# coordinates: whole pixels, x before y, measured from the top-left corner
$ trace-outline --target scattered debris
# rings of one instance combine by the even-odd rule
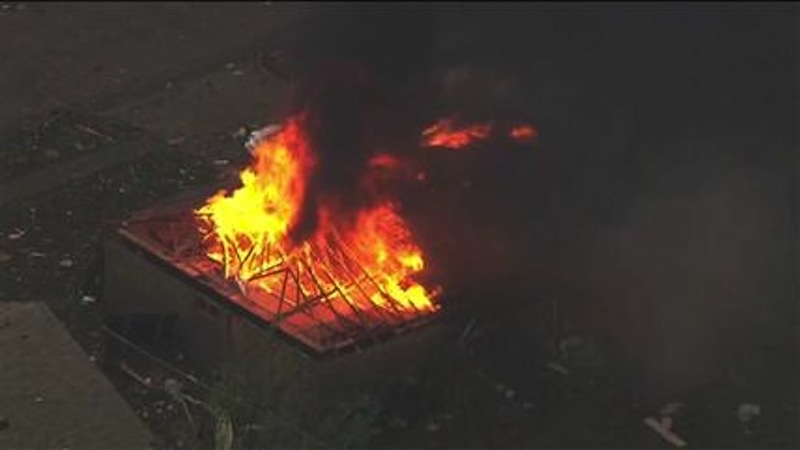
[[[105,139],[110,141],[114,141],[114,138],[110,136],[96,130],[86,125],[81,124],[76,122],[75,128],[88,134]]]
[[[476,321],[473,317],[468,323],[465,327],[460,336],[458,340],[460,344],[461,343],[466,342],[469,337],[474,329],[476,324]]]
[[[761,409],[760,405],[749,403],[743,403],[738,406],[737,411],[737,415],[740,421],[745,422],[749,422],[755,417],[761,414]]]
[[[63,259],[59,262],[59,266],[63,268],[69,268],[73,267],[74,263],[71,259],[67,258],[64,259]]]
[[[30,253],[29,251],[29,256],[33,257],[37,257],[42,258],[46,257],[46,254],[41,252],[35,251],[31,251]]]
[[[664,418],[660,421],[652,417],[648,417],[644,419],[645,424],[674,446],[678,448],[684,448],[689,444],[671,430],[672,426],[672,418]]]
[[[49,159],[55,159],[60,157],[60,153],[58,150],[52,149],[46,149],[44,152],[44,156]]]
[[[228,165],[230,161],[226,159],[217,159],[213,161],[213,164],[216,166],[221,166]]]
[[[244,138],[248,133],[247,128],[244,126],[240,126],[233,134],[232,132],[232,137],[238,139]]]
[[[9,240],[15,240],[19,239],[24,236],[27,232],[26,230],[21,229],[17,228],[14,232],[8,234],[7,236]]]
[[[233,70],[236,68],[236,64],[232,62],[230,62],[226,64],[225,67],[227,70]]]
[[[81,299],[81,303],[84,305],[88,305],[92,304],[96,302],[96,298],[93,297],[88,295],[84,295]]]
[[[34,400],[35,403],[42,403],[44,402],[44,398],[40,396],[36,396]]]
[[[440,429],[440,425],[434,422],[429,422],[426,427],[426,430],[431,433],[436,432]]]
[[[173,146],[179,145],[185,142],[186,138],[183,136],[179,136],[177,137],[169,138],[167,141],[168,145]]]
[[[134,371],[123,361],[117,366],[125,373],[144,386],[149,388],[153,388],[152,380],[148,377],[146,378],[140,375]]]
[[[753,419],[761,414],[761,406],[756,404],[748,403],[743,403],[738,406],[737,411],[737,416],[741,422],[744,427],[744,432],[749,435],[753,432],[750,427],[750,423]]]
[[[183,385],[177,380],[173,378],[169,378],[164,381],[163,389],[170,395],[174,397],[178,398],[182,397],[183,393],[182,394]]]
[[[0,264],[3,263],[10,261],[12,258],[13,257],[9,254],[4,252],[0,252]]]
[[[514,390],[512,389],[508,389],[504,392],[505,398],[510,400],[514,398],[516,394]]]
[[[659,421],[652,417],[647,417],[645,420],[645,424],[658,433],[661,437],[669,442],[676,447],[680,448],[685,447],[688,445],[682,438],[672,431],[672,428],[674,423],[673,416],[683,408],[684,404],[680,402],[670,402],[662,407],[659,412],[660,417]]]
[[[546,366],[553,371],[559,373],[563,375],[567,375],[570,373],[569,371],[565,366],[558,362],[549,362]]]
[[[240,76],[244,75],[244,72],[242,70],[238,69],[232,71],[232,75],[236,76]]]

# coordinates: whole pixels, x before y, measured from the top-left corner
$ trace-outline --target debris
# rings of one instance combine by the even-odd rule
[[[555,372],[559,373],[563,375],[567,375],[570,373],[569,371],[565,366],[558,362],[549,362],[548,364],[547,362],[547,367]]]
[[[29,256],[34,257],[38,257],[42,258],[47,256],[45,255],[47,254],[36,251],[31,251],[30,253],[29,251]]]
[[[678,448],[684,448],[689,444],[671,430],[672,426],[672,422],[671,418],[665,418],[659,421],[651,417],[648,417],[644,419],[645,424],[674,446]]]
[[[99,137],[112,141],[114,141],[114,138],[110,136],[96,130],[86,125],[81,124],[76,122],[75,128],[86,133],[94,136]]]
[[[60,157],[60,153],[58,150],[52,149],[46,149],[44,152],[44,156],[49,159],[55,159],[59,157]]]
[[[217,166],[222,166],[227,165],[229,164],[229,160],[225,159],[217,159],[213,161],[213,164]]]
[[[166,392],[170,395],[174,397],[178,398],[182,397],[182,387],[183,389],[182,383],[173,378],[169,378],[164,381],[164,385],[163,387]]]
[[[93,297],[88,295],[84,295],[81,299],[81,303],[85,305],[89,305],[94,303],[96,300],[97,299]]]
[[[34,398],[35,403],[43,403],[44,401],[43,397],[39,396],[38,396]]]
[[[244,75],[244,72],[239,69],[235,69],[237,70],[233,70],[232,75],[236,76],[240,76]]]
[[[71,259],[67,258],[64,259],[63,259],[59,262],[59,266],[65,268],[69,268],[73,267],[74,263]]]
[[[228,70],[234,70],[236,67],[235,63],[231,62],[230,62],[226,64],[225,67]]]
[[[506,399],[510,399],[509,400],[514,398],[516,394],[514,390],[512,389],[507,389],[504,393]]]
[[[737,411],[737,416],[741,422],[749,422],[755,417],[761,414],[761,409],[760,405],[749,403],[743,403],[738,406]]]
[[[0,263],[4,263],[10,261],[12,258],[13,257],[9,254],[4,252],[0,252]]]
[[[432,433],[438,431],[440,428],[439,424],[438,424],[434,422],[429,422],[426,428],[427,431]]]
[[[127,366],[127,365],[124,361],[119,364],[119,368],[125,373],[137,381],[144,386],[149,388],[153,388],[152,381],[149,377],[146,378],[140,375]]]
[[[240,126],[232,135],[233,138],[244,138],[247,134],[247,128],[243,126]]]
[[[458,340],[459,342],[463,342],[466,341],[472,332],[476,324],[476,320],[474,318],[469,321],[469,322],[466,327],[465,327]]]
[[[168,145],[172,146],[176,146],[186,141],[184,136],[177,136],[179,137],[174,137],[167,140]]]
[[[7,236],[9,240],[16,240],[22,237],[26,234],[26,230],[16,228],[14,232],[8,234],[8,236]]]
[[[275,134],[281,130],[283,126],[276,124],[272,124],[266,126],[259,130],[252,132],[248,138],[247,142],[245,144],[246,149],[252,154],[254,150],[258,145],[262,141]]]

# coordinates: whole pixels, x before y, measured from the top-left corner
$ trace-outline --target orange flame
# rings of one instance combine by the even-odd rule
[[[268,138],[255,148],[253,164],[240,173],[242,186],[231,193],[221,192],[210,198],[205,205],[195,211],[208,258],[222,266],[227,279],[235,280],[245,292],[262,291],[276,295],[286,291],[286,280],[264,276],[277,267],[304,267],[295,278],[299,292],[314,292],[329,296],[330,302],[337,298],[349,304],[370,303],[373,307],[394,309],[413,314],[435,311],[438,307],[433,301],[435,294],[413,279],[424,267],[423,254],[394,205],[387,203],[359,212],[353,224],[341,223],[326,205],[320,206],[318,227],[314,235],[305,242],[293,243],[287,237],[296,220],[306,193],[306,181],[314,168],[315,162],[310,148],[302,133],[300,119],[291,119],[279,133]],[[386,154],[370,162],[378,166],[391,166],[397,162]],[[369,279],[368,287],[356,279]]]
[[[455,126],[453,118],[445,118],[432,125],[423,131],[423,145],[429,147],[441,147],[453,149],[463,148],[477,140],[481,140],[488,137],[492,129],[491,124],[478,124],[459,128]]]
[[[453,118],[446,118],[438,121],[424,130],[422,134],[422,145],[426,147],[436,147],[452,149],[459,149],[488,138],[497,127],[490,123],[483,123],[457,127]],[[526,124],[519,124],[508,130],[507,136],[513,140],[522,143],[528,143],[538,137],[538,132],[533,126]]]
[[[538,137],[538,131],[531,125],[522,124],[513,127],[508,135],[514,140],[520,142],[529,142]]]

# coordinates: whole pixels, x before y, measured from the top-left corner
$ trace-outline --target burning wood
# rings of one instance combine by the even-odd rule
[[[304,199],[307,178],[314,169],[314,157],[303,135],[300,119],[293,119],[280,131],[269,136],[256,147],[254,164],[241,173],[242,187],[229,194],[221,192],[196,211],[208,257],[222,266],[226,278],[236,281],[247,296],[259,292],[291,298],[294,305],[303,303],[299,297],[342,298],[349,308],[366,303],[381,309],[416,315],[436,311],[432,293],[412,278],[425,267],[422,252],[416,245],[407,227],[392,204],[386,203],[358,213],[355,224],[339,223],[332,207],[322,206],[320,225],[315,235],[307,241],[295,243],[288,238]],[[296,285],[294,296],[285,294],[289,281]],[[283,278],[274,276],[285,268],[292,268]]]

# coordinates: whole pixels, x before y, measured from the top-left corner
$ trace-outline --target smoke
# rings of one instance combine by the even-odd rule
[[[316,169],[309,182],[306,199],[293,234],[293,239],[302,240],[315,230],[319,202],[334,206],[340,216],[355,212],[373,201],[360,185],[370,157],[376,153],[400,153],[412,149],[419,132],[425,95],[420,87],[431,58],[437,34],[439,15],[434,11],[400,5],[385,7],[367,5],[350,8],[321,9],[314,12],[306,19],[307,29],[285,50],[295,69],[293,90],[290,101],[291,114],[305,114],[306,132],[317,157]]]
[[[294,239],[302,240],[315,230],[319,202],[335,206],[342,219],[376,200],[360,184],[371,156],[378,152],[409,159],[418,151],[420,132],[433,120],[455,113],[466,120],[498,120],[520,115],[520,87],[513,68],[497,60],[497,48],[524,55],[510,47],[515,40],[513,33],[500,32],[507,21],[485,19],[484,14],[470,14],[472,6],[453,4],[439,4],[422,8],[417,4],[340,4],[336,9],[321,6],[308,13],[300,25],[301,32],[284,51],[294,70],[290,114],[305,113],[308,137],[319,161],[309,184],[305,203],[293,234]],[[514,60],[506,55],[502,60]]]

